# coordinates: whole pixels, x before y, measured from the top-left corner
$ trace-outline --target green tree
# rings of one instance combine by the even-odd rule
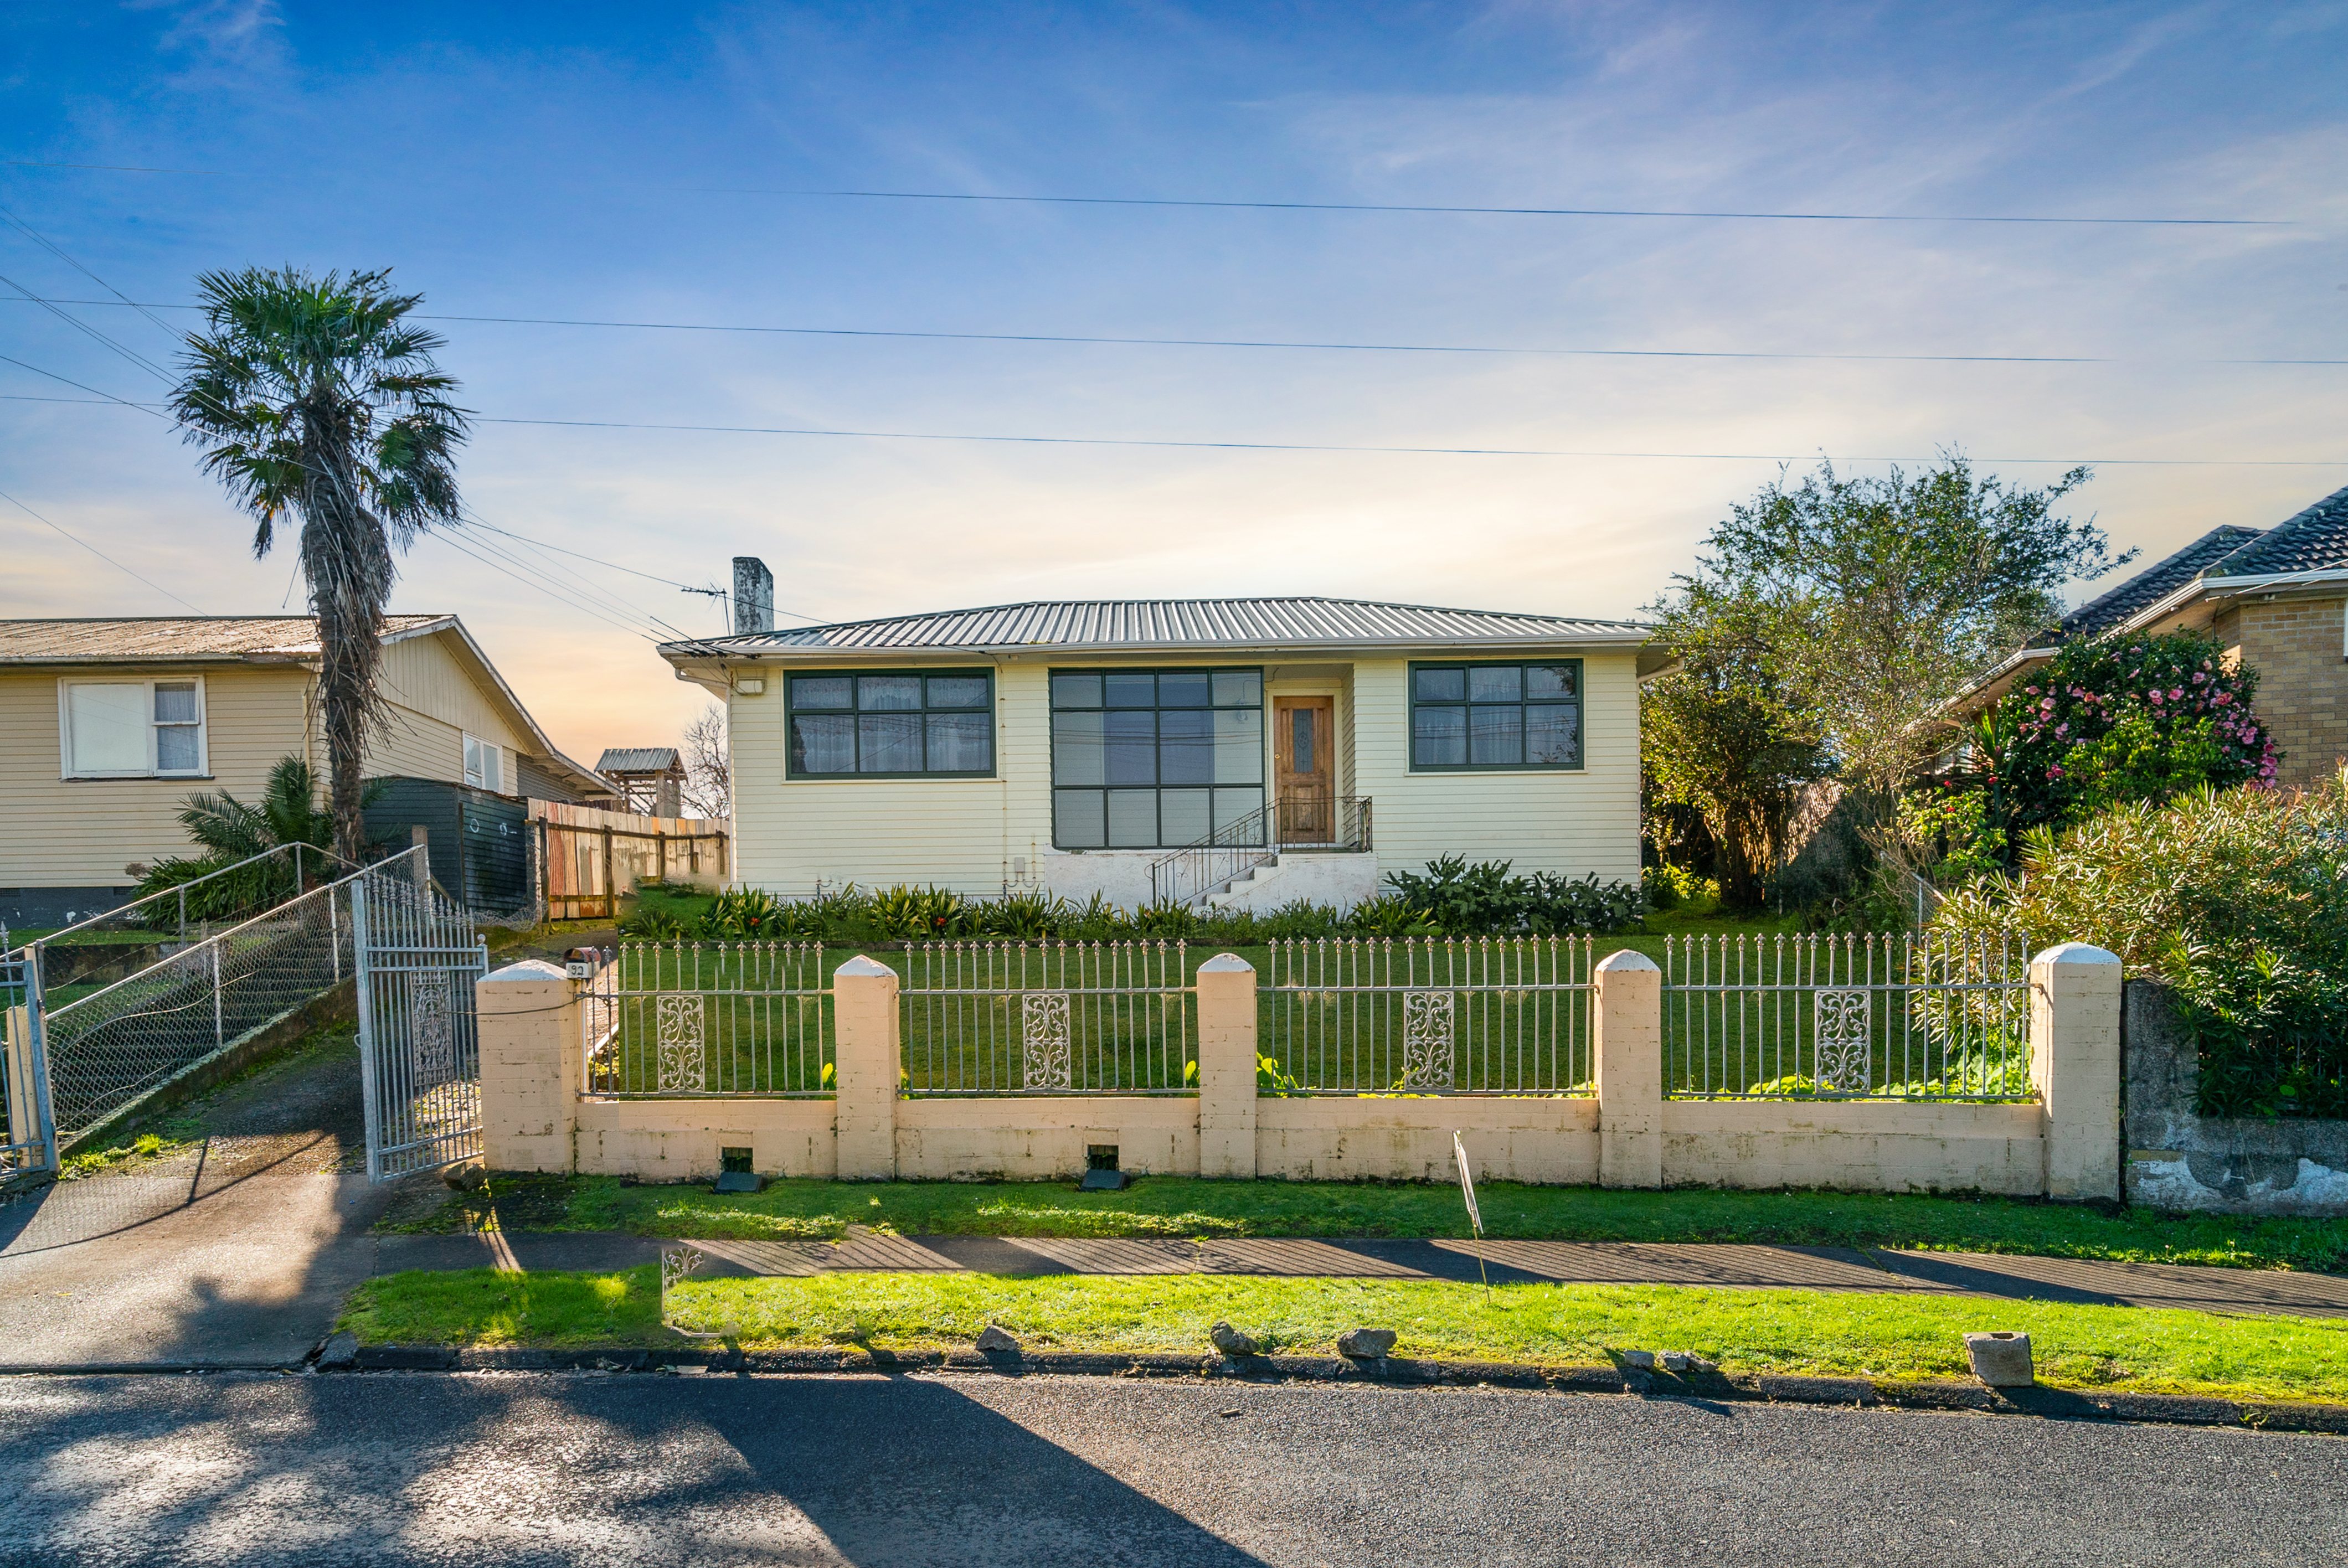
[[[2114,557],[2093,518],[2076,523],[2058,514],[2057,504],[2092,477],[2083,466],[2042,488],[2011,487],[1994,476],[1977,477],[1962,455],[1946,454],[1938,465],[1912,476],[1895,466],[1885,477],[1843,477],[1828,462],[1794,484],[1783,474],[1712,530],[1695,572],[1676,578],[1661,618],[1678,628],[1728,619],[1738,624],[1791,707],[1814,716],[1845,783],[1887,799],[1952,737],[1941,706],[1962,683],[2059,618],[2061,588],[2073,578],[2094,579],[2134,557]]]
[[[316,276],[291,268],[207,273],[197,281],[208,329],[191,335],[171,405],[190,441],[206,446],[202,465],[257,521],[254,554],[265,556],[282,522],[298,518],[300,560],[322,646],[319,703],[330,771],[329,798],[336,853],[355,861],[364,846],[361,775],[367,739],[385,713],[376,684],[383,617],[397,574],[394,558],[420,532],[460,517],[453,453],[465,437],[467,415],[448,401],[457,384],[432,359],[444,339],[406,320],[422,296],[390,292],[386,271]]]

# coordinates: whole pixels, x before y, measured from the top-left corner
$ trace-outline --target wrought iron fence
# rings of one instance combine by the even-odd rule
[[[1261,1054],[1269,1059],[1264,1086],[1277,1092],[1308,1094],[1416,1093],[1419,1094],[1591,1095],[1590,1002],[1593,939],[1587,937],[1284,940],[1272,944],[1268,981],[1259,990]]]
[[[2006,1100],[2030,1098],[2028,948],[2018,937],[1897,934],[1684,937],[1667,942],[1663,989],[1666,1093],[1682,1097],[1797,1097]]]
[[[1184,943],[1140,942],[943,943],[908,947],[901,987],[905,1091],[922,1096],[1059,1093],[1180,1093],[1196,1091],[1195,989]]]
[[[833,1091],[832,999],[819,943],[629,943],[601,971],[583,1001],[586,1092],[608,1096],[817,1095]]]
[[[350,877],[290,898],[262,914],[165,953],[160,958],[59,1005],[52,993],[44,1025],[56,1128],[62,1138],[87,1130],[186,1069],[320,995],[351,973],[350,930],[343,901]],[[368,876],[406,874],[399,856]],[[46,952],[38,953],[46,981]]]

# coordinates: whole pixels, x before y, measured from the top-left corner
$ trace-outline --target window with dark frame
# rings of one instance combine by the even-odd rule
[[[1578,770],[1583,766],[1581,660],[1551,660],[1498,662],[1415,663],[1410,666],[1411,719],[1411,765],[1414,771],[1508,771]]]
[[[788,741],[788,778],[893,778],[992,776],[994,771],[993,671],[983,669],[947,671],[833,671],[791,674],[787,682]]]
[[[1056,671],[1051,671],[1054,845],[1069,849],[1181,847],[1235,826],[1264,805],[1262,671],[1260,668]]]

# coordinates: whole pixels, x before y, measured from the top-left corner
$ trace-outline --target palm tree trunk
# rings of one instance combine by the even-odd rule
[[[380,630],[395,569],[382,527],[358,499],[347,421],[314,415],[305,423],[309,480],[301,540],[303,564],[321,641],[320,702],[330,769],[329,797],[337,855],[356,863],[366,845],[363,816],[363,774],[368,734],[378,714],[375,679],[380,657]]]

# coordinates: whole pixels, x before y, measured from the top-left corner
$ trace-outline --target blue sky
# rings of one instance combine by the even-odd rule
[[[480,424],[463,462],[468,501],[483,521],[572,551],[505,575],[437,540],[408,557],[396,608],[460,612],[567,751],[669,741],[702,702],[651,653],[649,618],[715,630],[715,604],[670,585],[718,582],[736,552],[767,559],[783,606],[826,619],[1045,597],[1310,592],[1560,613],[1628,615],[1684,567],[1705,528],[1776,472],[1768,455],[1827,454],[1858,468],[1957,446],[2012,479],[2046,480],[2067,460],[2109,459],[2081,498],[2120,542],[2157,554],[2219,522],[2269,525],[2348,480],[2347,366],[2207,364],[2223,359],[2348,358],[2348,4],[1900,6],[1643,5],[389,6],[147,1],[10,6],[0,34],[0,204],[109,284],[140,302],[184,302],[197,272],[253,263],[393,268],[434,313],[734,326],[1761,354],[2088,356],[2097,364],[1437,354],[983,342],[441,323],[465,404],[487,418],[1123,439],[1721,456],[1526,456],[973,443]],[[243,524],[162,422],[48,379],[0,363],[0,488],[209,614],[274,611],[292,587],[290,553],[255,562]],[[2270,227],[1815,222],[979,203],[777,194],[840,190],[1377,204],[2283,220]],[[0,615],[172,614],[181,606],[0,503]],[[125,399],[153,397],[160,381],[37,305],[0,298],[0,354]],[[50,299],[103,298],[96,285],[20,232],[0,228],[0,275]],[[168,361],[170,335],[128,309],[66,308],[138,354]],[[180,174],[26,167],[130,164]]]

